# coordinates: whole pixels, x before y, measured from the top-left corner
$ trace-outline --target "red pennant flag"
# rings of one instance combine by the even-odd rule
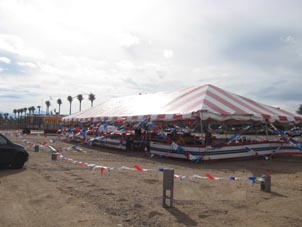
[[[77,164],[83,167],[87,165],[84,163],[79,163]]]
[[[211,174],[207,173],[206,176],[209,178],[207,179],[215,180],[215,179]]]
[[[101,167],[100,172],[101,177],[104,173],[105,168],[103,167]]]
[[[140,166],[136,165],[134,165],[134,168],[139,171],[143,171],[143,170]]]
[[[86,142],[86,140],[84,138],[81,142],[81,144],[85,144]]]

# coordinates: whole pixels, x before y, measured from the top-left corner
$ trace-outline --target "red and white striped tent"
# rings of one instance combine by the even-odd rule
[[[149,118],[154,121],[159,120],[169,120],[188,119],[199,116],[204,120],[210,119],[219,121],[234,120],[250,120],[261,121],[268,120],[271,122],[279,121],[280,122],[301,122],[302,116],[296,115],[284,110],[263,104],[258,103],[252,100],[221,89],[212,85],[209,84],[201,86],[197,86],[173,91],[122,97],[109,100],[92,108],[79,112],[63,118],[63,122],[84,122],[115,121],[121,119],[129,121],[140,121],[144,119]]]

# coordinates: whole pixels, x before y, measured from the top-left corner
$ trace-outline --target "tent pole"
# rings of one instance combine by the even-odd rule
[[[267,142],[269,140],[268,135],[268,130],[267,121],[265,119],[265,128],[266,138]]]
[[[200,112],[200,123],[201,133],[202,135],[203,129],[202,118],[203,120],[202,112]]]

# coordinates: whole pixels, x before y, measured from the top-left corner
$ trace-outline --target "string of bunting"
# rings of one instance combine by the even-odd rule
[[[14,131],[16,132],[4,132],[4,135],[7,136],[21,137],[28,136],[36,137],[39,136],[43,136],[47,137],[47,134],[43,133],[36,132],[32,132],[29,134],[24,134],[20,132]]]
[[[150,171],[157,172],[163,172],[167,168],[149,169],[143,168],[139,165],[136,164],[132,167],[123,166],[119,167],[112,167],[94,164],[92,164],[85,162],[78,161],[67,157],[58,152],[57,151],[54,147],[50,146],[48,146],[52,152],[57,153],[58,156],[61,161],[73,163],[73,164],[78,165],[82,167],[88,167],[92,169],[91,172],[95,172],[99,169],[100,176],[104,176],[105,171],[111,172],[109,171],[120,170],[133,170],[141,172],[146,172]],[[175,174],[173,178],[182,180],[187,179],[198,179],[219,180],[229,180],[233,181],[244,180],[250,180],[253,186],[257,181],[263,181],[262,177],[258,178],[254,176],[248,177],[237,177],[233,176],[229,177],[215,177],[211,174],[206,172],[205,176],[203,176],[195,174],[190,176],[180,175]]]
[[[58,156],[61,161],[68,162],[78,165],[82,167],[88,167],[92,169],[92,173],[99,169],[100,172],[99,172],[101,176],[104,175],[105,171],[109,171],[108,172],[116,170],[133,170],[143,172],[151,171],[156,172],[162,172],[166,169],[168,169],[169,168],[147,169],[143,168],[137,164],[132,167],[123,166],[119,167],[111,167],[94,164],[91,164],[75,160],[67,157],[58,152],[58,149],[56,149],[52,146],[48,145],[50,143],[55,143],[57,139],[52,139],[48,141],[50,142],[44,141],[40,143],[39,144],[43,147],[44,147],[48,146],[53,153],[57,153]],[[187,179],[197,179],[220,180],[229,180],[233,181],[246,180],[252,181],[251,182],[253,186],[257,181],[259,182],[263,181],[263,177],[258,178],[254,176],[246,177],[237,177],[233,176],[227,177],[215,177],[211,174],[206,172],[205,176],[195,174],[190,176],[174,174],[174,178],[182,180]],[[69,147],[64,150],[70,150],[75,149],[81,151],[83,150],[79,148],[78,147],[77,149],[78,145],[73,145]],[[34,146],[38,143],[33,143],[28,141],[24,139],[22,141],[30,146]],[[22,135],[13,134],[15,135],[13,136],[17,136],[22,138]],[[270,175],[267,172],[266,175]]]

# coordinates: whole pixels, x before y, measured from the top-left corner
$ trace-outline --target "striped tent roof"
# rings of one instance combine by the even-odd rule
[[[122,97],[109,100],[92,108],[79,112],[63,118],[64,122],[85,122],[90,121],[95,122],[104,121],[114,121],[120,119],[124,119],[128,121],[140,121],[146,118],[153,120],[169,120],[186,119],[198,116],[205,120],[210,119],[221,121],[230,120],[268,120],[272,122],[276,121],[285,122],[300,122],[302,117],[281,109],[258,103],[252,100],[221,89],[215,86],[207,84],[208,85],[190,87],[173,91]]]

